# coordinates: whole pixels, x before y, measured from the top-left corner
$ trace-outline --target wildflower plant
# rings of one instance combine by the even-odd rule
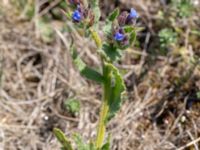
[[[74,140],[76,144],[78,150],[110,150],[109,136],[105,142],[106,130],[106,124],[113,118],[120,108],[122,101],[122,96],[125,91],[125,85],[122,77],[120,74],[118,69],[114,66],[114,62],[120,59],[123,51],[127,48],[133,45],[136,38],[136,32],[140,29],[135,27],[136,21],[139,16],[136,10],[132,8],[129,12],[127,11],[120,12],[118,8],[113,11],[107,18],[105,21],[105,25],[103,28],[104,37],[100,37],[98,32],[99,28],[99,22],[101,14],[99,7],[99,0],[92,0],[87,3],[81,0],[69,0],[68,3],[71,9],[71,12],[66,13],[66,16],[73,22],[75,27],[82,29],[85,34],[85,38],[92,38],[96,44],[96,53],[100,56],[101,62],[101,67],[98,71],[85,64],[77,54],[75,46],[72,44],[71,48],[71,52],[74,63],[79,71],[81,75],[102,85],[103,92],[102,101],[96,139],[95,141],[91,140],[90,144],[85,144],[79,136],[75,134]],[[62,150],[73,150],[70,140],[66,138],[61,130],[55,128],[54,133],[62,145]]]

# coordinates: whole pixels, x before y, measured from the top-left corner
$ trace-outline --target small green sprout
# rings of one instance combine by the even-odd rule
[[[171,46],[175,45],[177,42],[177,35],[178,37],[177,33],[172,30],[173,29],[167,28],[163,28],[165,29],[160,30],[159,34],[157,35],[159,35],[160,47],[164,49],[167,49]]]
[[[173,1],[172,3],[175,8],[176,8],[178,16],[183,18],[185,17],[189,17],[193,14],[194,8],[194,4],[193,6],[192,0],[173,0]]]
[[[81,104],[80,106],[80,101],[76,99],[67,99],[64,103],[64,105],[67,111],[68,111],[73,114],[78,114],[80,112]]]

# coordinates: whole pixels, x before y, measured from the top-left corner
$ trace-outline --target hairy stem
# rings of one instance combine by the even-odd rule
[[[109,110],[108,99],[109,101],[110,93],[110,84],[109,80],[110,76],[110,72],[105,65],[104,67],[103,65],[104,84],[103,82],[103,95],[102,104],[101,108],[99,121],[98,126],[97,132],[96,145],[97,149],[100,149],[102,147],[105,135],[106,129],[106,121]]]
[[[98,25],[101,14],[99,6],[99,0],[91,0],[91,5],[95,16],[94,21],[94,28],[97,29],[98,27]]]

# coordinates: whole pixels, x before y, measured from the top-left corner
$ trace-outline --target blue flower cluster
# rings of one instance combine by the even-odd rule
[[[86,8],[83,2],[81,1],[83,0],[69,0],[70,3],[73,7],[72,6],[73,10],[75,6],[76,8],[73,12],[71,18],[73,22],[77,23],[81,22],[85,22],[83,23],[87,26],[91,26],[93,25],[94,15],[91,9],[90,8]]]
[[[76,8],[73,12],[71,17],[74,22],[79,22],[83,19],[84,15],[83,15],[85,10],[83,6],[83,4],[82,0],[69,0],[70,5],[72,5],[74,9],[75,6]]]
[[[123,30],[123,26],[127,25],[134,24],[134,23],[139,16],[137,12],[137,11],[133,8],[132,7],[129,13],[125,11],[121,13],[119,17],[118,18],[118,22],[120,27],[114,31],[114,35],[113,36],[114,40],[118,42],[122,42],[122,44],[126,44],[128,43],[128,39]]]

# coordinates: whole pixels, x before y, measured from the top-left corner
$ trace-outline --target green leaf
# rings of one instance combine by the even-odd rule
[[[107,137],[107,142],[102,146],[101,150],[110,150],[110,134],[108,138]]]
[[[109,18],[108,16],[109,21],[113,22],[119,15],[119,8],[116,8],[109,16]]]
[[[109,59],[109,60],[113,62],[117,60],[121,57],[121,53],[119,49],[113,45],[112,44],[108,44],[104,43],[102,48],[106,55]]]
[[[62,9],[66,9],[68,6],[66,2],[67,1],[61,1],[59,4],[59,5]]]
[[[177,3],[177,7],[178,11],[177,11],[179,16],[182,17],[189,17],[193,14],[194,10],[195,10],[191,0],[180,0],[178,4]]]
[[[95,16],[94,23],[94,28],[97,29],[99,21],[101,14],[99,4],[99,0],[91,0],[89,1],[91,5],[91,7]]]
[[[109,106],[108,116],[107,117],[108,121],[112,118],[113,118],[120,108],[122,100],[121,98],[122,94],[126,88],[125,89],[125,85],[123,79],[118,70],[116,67],[109,63],[105,63],[105,68],[109,73],[109,74],[106,80],[105,78],[106,90],[110,92],[108,93],[107,98],[107,103]]]
[[[80,58],[78,58],[74,61],[82,76],[86,77],[88,79],[95,81],[99,83],[102,83],[103,81],[103,77],[100,73],[93,69],[87,66],[86,65]]]
[[[104,139],[105,135],[106,127],[107,122],[114,117],[117,112],[120,108],[122,100],[121,98],[123,91],[124,93],[125,87],[124,82],[117,68],[115,67],[110,63],[104,62],[103,69],[104,80],[103,89],[103,100],[101,108],[99,121],[98,126],[96,142],[96,146],[98,150],[102,148],[102,146]]]
[[[34,4],[30,4],[26,5],[24,12],[24,13],[27,18],[28,19],[30,19],[28,20],[32,19],[35,13],[35,9]]]
[[[90,149],[88,150],[97,150],[93,141],[91,141],[89,145]]]
[[[103,27],[103,31],[107,36],[111,35],[112,31],[112,22],[110,21],[106,21],[106,25]]]
[[[106,145],[105,143],[101,149],[102,150],[110,150],[110,143],[106,143]]]
[[[132,32],[130,35],[130,41],[129,39],[130,45],[133,45],[136,40],[136,32]]]
[[[69,141],[61,130],[57,128],[54,128],[53,130],[54,134],[58,140],[62,145],[63,146],[62,149],[65,150],[73,150],[72,145],[71,147],[71,142]]]
[[[109,16],[106,20],[106,23],[104,27],[103,28],[104,33],[108,36],[110,36],[112,33],[112,28],[113,22],[119,15],[119,10],[117,7]]]
[[[124,29],[125,33],[130,33],[134,31],[135,30],[133,26],[126,26],[122,29]]]
[[[144,27],[135,27],[128,25],[124,27],[123,28],[126,34],[127,33],[136,32],[136,33],[144,30]]]
[[[80,74],[90,80],[97,81],[95,82],[102,83],[104,79],[103,78],[103,77],[100,73],[93,69],[89,67],[83,62],[79,56],[78,57],[75,50],[72,55],[72,56],[74,60],[74,62],[76,66],[80,72]]]
[[[74,136],[74,140],[77,146],[77,150],[90,150],[90,145],[86,144],[83,140],[80,135],[76,134]]]

